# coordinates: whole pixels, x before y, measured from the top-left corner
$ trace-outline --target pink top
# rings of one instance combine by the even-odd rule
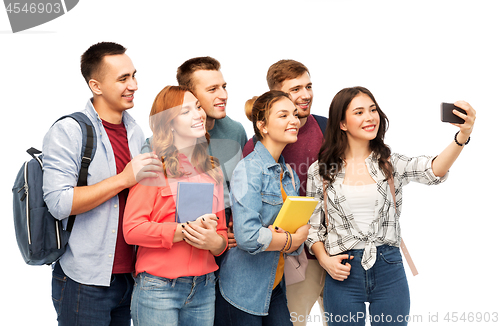
[[[144,272],[157,276],[172,279],[185,276],[199,276],[216,271],[218,267],[211,252],[207,250],[198,249],[183,241],[172,243],[177,225],[175,218],[175,209],[177,186],[177,182],[197,182],[214,183],[213,212],[219,217],[217,229],[217,233],[224,236],[227,245],[227,230],[224,211],[224,196],[222,182],[215,184],[215,180],[205,173],[200,174],[190,163],[184,155],[180,154],[179,158],[180,164],[189,175],[178,178],[165,178],[167,185],[162,187],[150,186],[139,184],[131,188],[125,210],[123,227],[125,239],[129,244],[138,245],[135,272],[137,274]]]

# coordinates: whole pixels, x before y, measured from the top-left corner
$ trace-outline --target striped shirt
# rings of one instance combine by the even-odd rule
[[[326,252],[330,255],[336,255],[348,251],[361,242],[365,242],[365,248],[362,260],[362,265],[365,270],[370,269],[375,263],[377,250],[376,245],[381,243],[399,247],[401,240],[401,233],[399,219],[402,207],[402,188],[411,181],[429,185],[439,184],[447,179],[448,173],[440,178],[434,175],[432,168],[432,162],[435,157],[421,156],[410,158],[395,153],[391,154],[396,197],[396,206],[394,203],[389,184],[386,179],[378,164],[378,159],[373,152],[365,161],[370,175],[377,183],[377,193],[375,205],[375,217],[367,232],[362,232],[356,223],[341,187],[345,176],[344,166],[334,181],[327,188],[328,227],[325,223],[323,197],[323,180],[319,173],[317,161],[311,165],[308,171],[307,188],[306,195],[317,198],[319,202],[310,219],[311,226],[306,244],[312,254],[311,246],[318,241],[323,242]]]

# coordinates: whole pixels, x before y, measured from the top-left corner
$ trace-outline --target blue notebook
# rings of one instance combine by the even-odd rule
[[[214,184],[210,183],[179,182],[177,190],[176,209],[176,219],[178,223],[184,223],[188,221],[190,222],[195,220],[202,215],[212,213]]]

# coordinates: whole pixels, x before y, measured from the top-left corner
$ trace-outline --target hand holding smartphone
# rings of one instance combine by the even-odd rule
[[[456,110],[462,113],[467,115],[466,111],[458,107],[451,103],[441,103],[441,120],[442,122],[446,122],[458,124],[462,124],[466,121],[453,113],[453,110]]]

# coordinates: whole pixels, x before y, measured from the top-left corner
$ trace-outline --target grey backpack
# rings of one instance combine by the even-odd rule
[[[15,232],[18,245],[25,262],[30,265],[37,265],[52,264],[64,253],[75,219],[74,215],[69,217],[66,229],[63,229],[62,222],[51,215],[43,198],[43,167],[42,163],[43,155],[40,151],[34,148],[26,150],[33,158],[23,164],[17,175],[13,188],[13,209]],[[95,154],[96,140],[94,127],[88,117],[82,112],[75,113],[61,117],[56,122],[62,119],[71,118],[78,122],[82,130],[82,161],[77,186],[87,186],[88,168]]]

